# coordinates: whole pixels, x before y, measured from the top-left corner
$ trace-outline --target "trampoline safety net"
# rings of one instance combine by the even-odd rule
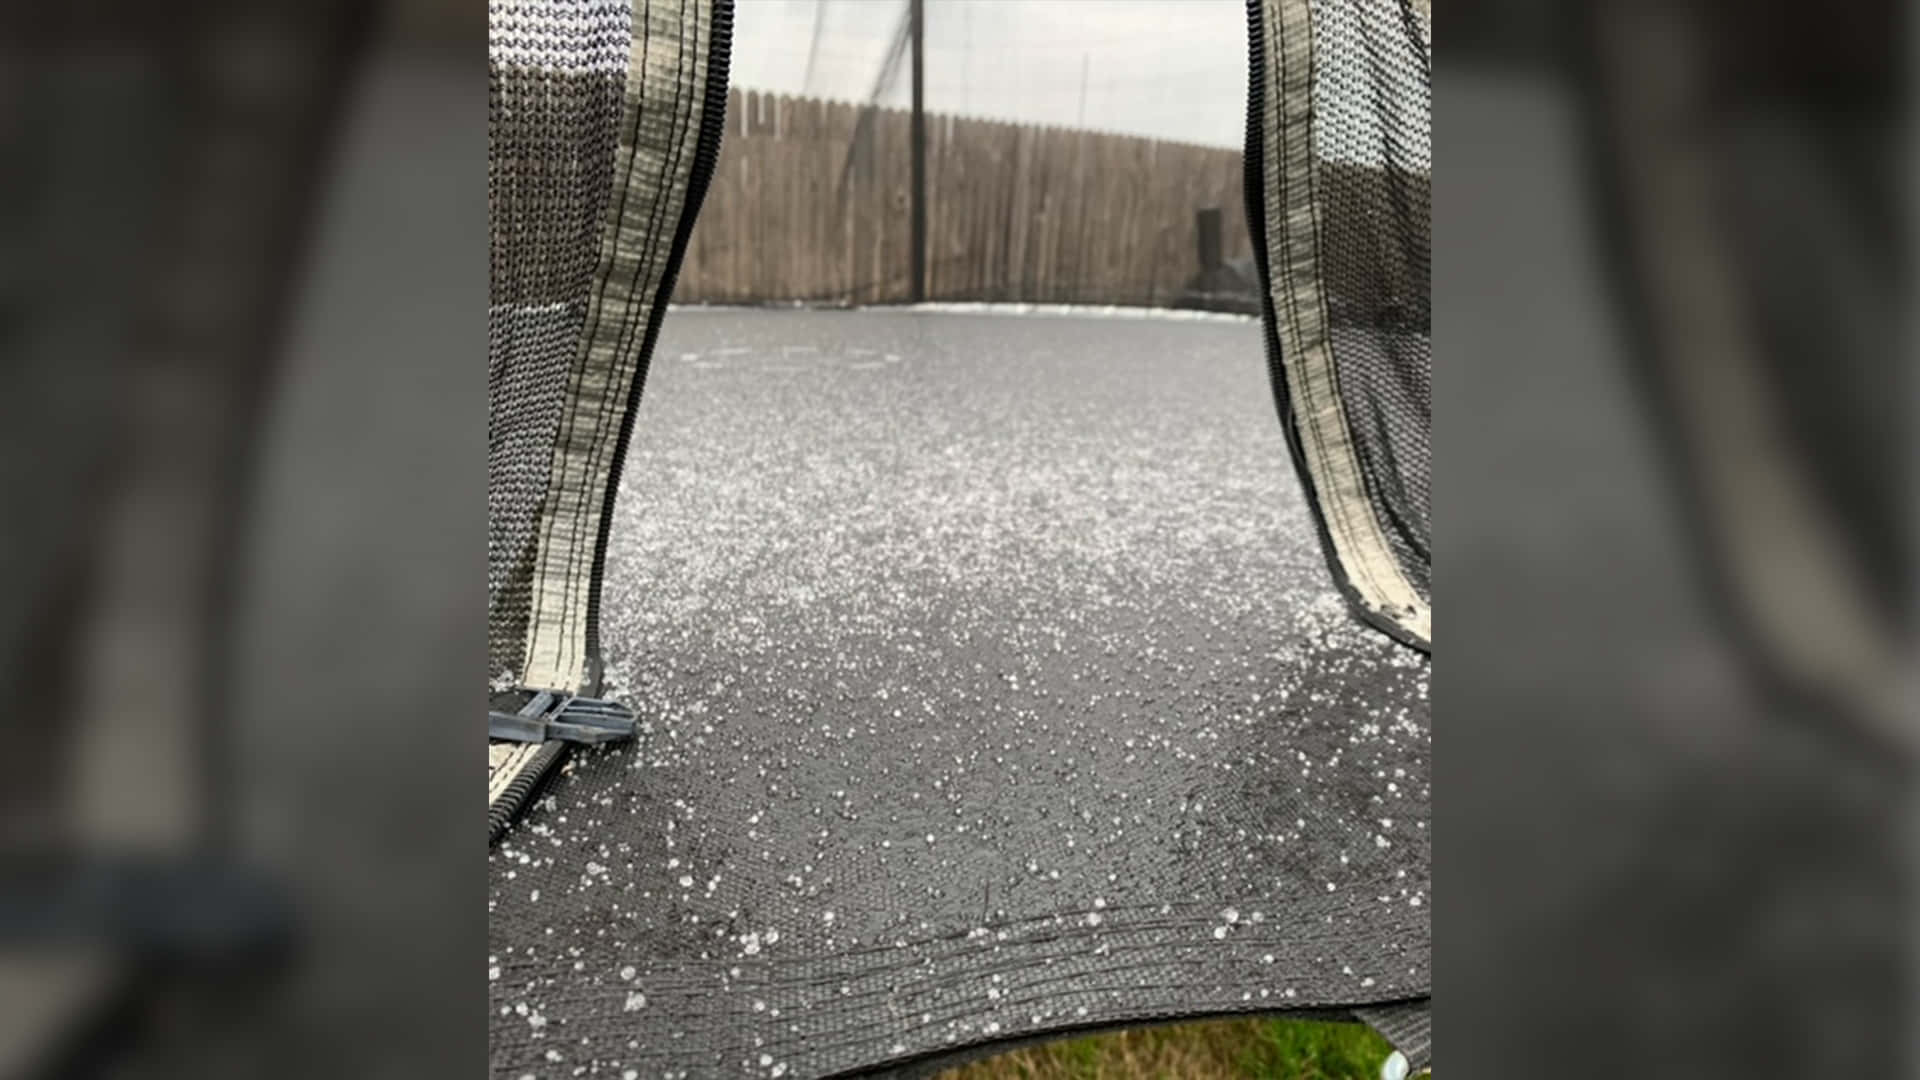
[[[1301,479],[1314,504],[1328,560],[1360,617],[1411,645],[1430,648],[1431,614],[1430,9],[1424,4],[1346,0],[1249,0],[1251,64],[1246,196],[1263,296],[1270,374]]]

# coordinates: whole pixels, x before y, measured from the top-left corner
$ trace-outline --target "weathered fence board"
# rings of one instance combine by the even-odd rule
[[[1230,259],[1248,255],[1238,151],[1125,136],[931,114],[928,119],[928,297],[937,299],[1130,304],[1169,304],[1199,269],[1195,240],[1195,211],[1215,206],[1224,212],[1225,255]],[[719,164],[674,295],[681,302],[768,302],[885,303],[909,298],[910,122],[907,112],[738,90],[730,94],[727,132]]]

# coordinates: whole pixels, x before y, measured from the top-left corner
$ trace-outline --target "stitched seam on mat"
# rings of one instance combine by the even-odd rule
[[[1059,947],[1057,952],[1018,949],[999,967],[971,967],[964,976],[905,991],[891,979],[921,966],[922,947],[880,947],[838,952],[785,961],[733,961],[733,968],[771,970],[816,961],[826,968],[807,977],[744,983],[736,978],[725,994],[758,993],[777,999],[791,989],[828,987],[854,980],[884,983],[876,988],[832,999],[843,1008],[879,1000],[896,1001],[905,993],[934,996],[987,975],[1036,969],[1047,959],[1085,959],[1088,940],[1152,931],[1183,932],[1180,941],[1194,955],[1191,959],[1168,957],[1166,940],[1110,947],[1107,959],[1074,971],[1020,983],[1010,988],[1017,994],[1056,984],[1086,983],[1088,992],[1102,990],[1102,977],[1142,970],[1186,966],[1215,970],[1219,965],[1218,947],[1189,933],[1220,925],[1217,919],[1193,919],[1100,931],[1082,926],[1064,928],[1061,934],[1020,940]],[[576,1021],[620,1015],[625,995],[635,986],[646,985],[657,993],[689,988],[712,994],[712,974],[696,965],[686,967],[684,983],[667,977],[674,969],[643,969],[632,984],[569,993],[563,989],[546,999],[555,1003],[606,1003],[608,1010],[570,1018]],[[1208,1014],[1288,1008],[1350,1008],[1397,1001],[1428,992],[1429,986],[1381,986],[1374,995],[1315,996],[1211,1003]],[[1235,950],[1244,954],[1252,941],[1292,953],[1323,945],[1368,942],[1378,935],[1378,926],[1242,940]],[[766,1050],[802,1047],[813,1053],[855,1047],[872,1040],[871,1036],[861,1035],[827,1044],[806,1036],[768,1040]],[[930,1014],[931,1019],[904,1026],[901,1032],[938,1028],[973,1011],[963,1006],[940,1010],[901,1006],[904,1011]],[[879,954],[904,954],[898,964],[849,969],[835,960]],[[1060,994],[1046,992],[1002,999],[997,1008],[1058,1002]],[[947,960],[964,960],[967,955],[992,956],[1008,952],[1003,942],[984,942]],[[1128,981],[1130,989],[1191,990],[1186,982],[1144,984]],[[1138,1015],[1180,1015],[1179,1008],[1138,1010]],[[544,969],[545,962],[507,964],[509,970]],[[921,946],[953,938],[922,939]],[[1138,961],[1127,959],[1126,953],[1141,954]],[[1025,921],[1046,923],[1050,917]]]

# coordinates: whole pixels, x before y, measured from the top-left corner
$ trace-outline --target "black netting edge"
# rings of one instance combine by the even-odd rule
[[[604,661],[600,644],[600,601],[614,508],[632,432],[661,323],[675,287],[693,229],[716,168],[726,119],[734,0],[713,0],[702,118],[689,178],[689,187],[661,281],[649,313],[609,471],[591,565],[585,624],[585,695],[600,696]]]
[[[587,655],[584,694],[598,697],[602,689],[603,662],[599,643],[599,608],[611,522],[622,471],[651,356],[695,223],[715,168],[724,131],[734,0],[714,0],[702,118],[689,177],[689,188],[662,278],[651,308],[610,469],[595,546],[588,595],[585,650]],[[521,768],[502,795],[489,805],[489,844],[496,842],[523,810],[544,779],[565,756],[568,744],[557,742],[547,744]]]
[[[1262,324],[1268,370],[1280,420],[1299,482],[1313,519],[1325,561],[1336,584],[1356,618],[1402,644],[1430,654],[1432,646],[1395,621],[1369,607],[1350,578],[1335,549],[1291,407],[1272,296],[1265,212],[1264,120],[1267,72],[1263,61],[1266,36],[1263,0],[1247,0],[1249,39],[1249,62],[1247,138],[1244,154],[1244,193],[1252,249],[1261,291]]]

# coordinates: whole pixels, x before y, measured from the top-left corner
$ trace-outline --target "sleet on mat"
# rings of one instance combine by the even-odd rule
[[[1428,660],[1353,621],[1329,580],[1275,414],[1256,323],[862,312],[676,311],[666,319],[638,417],[611,536],[602,607],[610,693],[634,705],[643,725],[637,741],[579,752],[490,855],[491,1069],[500,1077],[812,1077],[919,1060],[1036,1034],[1154,1019],[1330,1008],[1423,997],[1429,992]]]

